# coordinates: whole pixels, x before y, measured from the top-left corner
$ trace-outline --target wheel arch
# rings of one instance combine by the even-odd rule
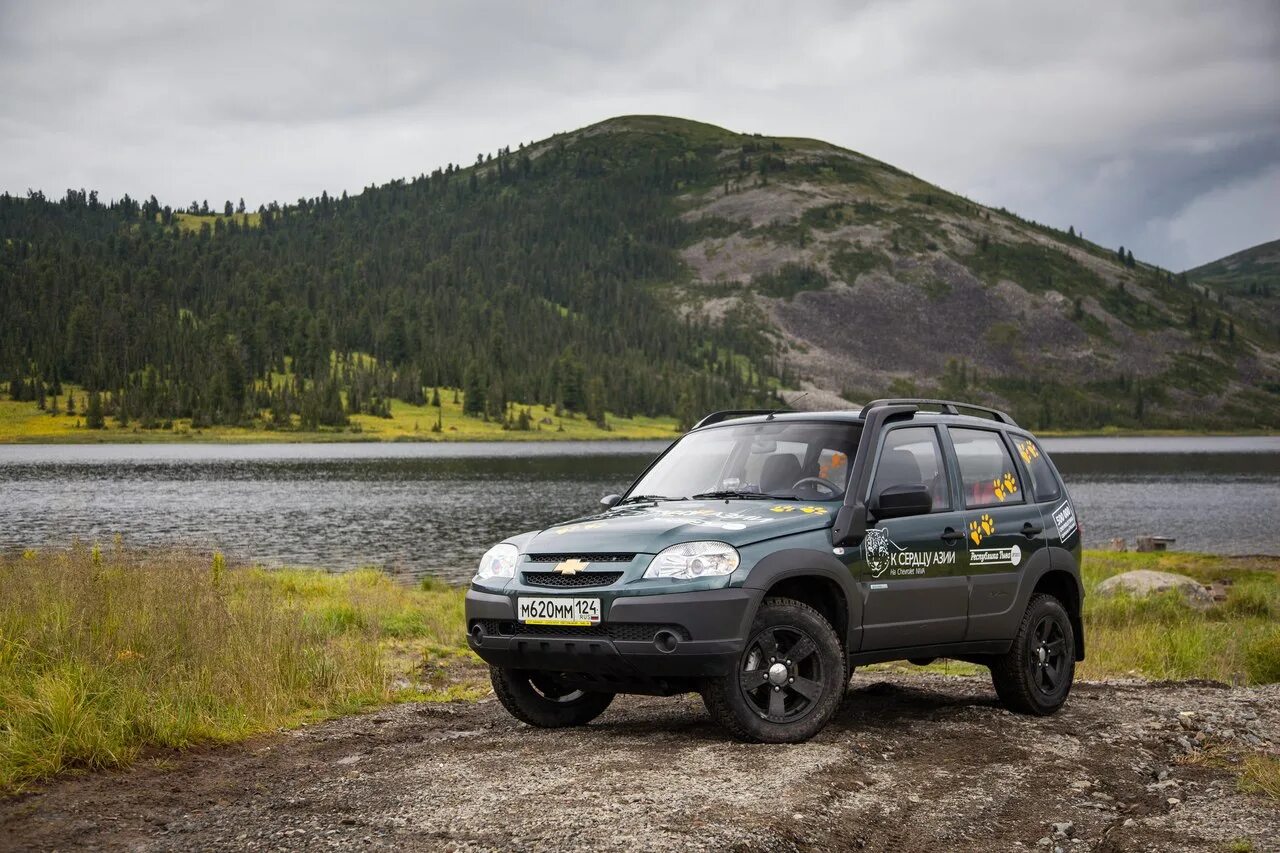
[[[761,603],[768,597],[785,597],[795,599],[812,607],[824,616],[836,632],[847,656],[858,650],[861,641],[862,601],[847,567],[828,553],[806,548],[780,550],[767,556],[752,568],[743,587],[762,591]]]
[[[1085,639],[1082,616],[1083,591],[1078,577],[1065,569],[1052,568],[1038,577],[1031,591],[1032,596],[1041,593],[1051,595],[1059,601],[1067,612],[1076,640],[1076,648],[1075,657],[1078,662],[1085,659]]]

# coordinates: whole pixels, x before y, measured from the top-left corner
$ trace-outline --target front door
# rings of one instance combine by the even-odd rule
[[[965,631],[968,597],[964,566],[966,549],[964,515],[954,504],[937,430],[932,426],[899,426],[885,431],[876,465],[870,497],[890,486],[924,483],[933,495],[933,509],[929,514],[875,521],[860,547],[859,581],[864,600],[863,651],[934,645],[962,640]]]
[[[955,452],[962,487],[968,550],[969,602],[969,625],[965,639],[973,641],[1010,637],[1010,627],[1020,614],[1013,614],[1022,572],[1039,551],[1046,547],[1046,525],[1041,511],[1012,456],[1005,434],[997,430],[951,427],[947,429]]]

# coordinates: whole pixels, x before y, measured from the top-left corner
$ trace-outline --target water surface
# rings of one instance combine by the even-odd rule
[[[601,495],[622,490],[665,445],[661,442],[549,442],[545,443],[449,443],[226,445],[0,445],[0,547],[13,548],[107,539],[119,532],[128,543],[221,549],[238,558],[343,569],[366,564],[412,574],[430,574],[465,581],[482,551],[502,537],[593,511]],[[1177,548],[1228,553],[1280,553],[1275,516],[1280,507],[1280,437],[1056,438],[1044,442],[1068,482],[1090,546],[1150,533],[1177,537]]]

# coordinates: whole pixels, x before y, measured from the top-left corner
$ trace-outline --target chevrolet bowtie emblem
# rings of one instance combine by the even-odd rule
[[[564,575],[573,575],[585,569],[589,564],[576,558],[572,558],[559,563],[554,567],[554,571]]]

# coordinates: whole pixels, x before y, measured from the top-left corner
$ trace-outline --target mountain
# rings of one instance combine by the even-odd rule
[[[1266,332],[1273,343],[1280,339],[1280,239],[1240,251],[1205,265],[1189,270],[1185,274],[1190,281],[1204,288],[1222,303],[1230,305],[1233,312],[1245,316]]]
[[[437,386],[461,387],[474,414],[516,422],[512,401],[551,403],[604,421],[606,414],[677,414],[686,422],[706,408],[771,404],[781,396],[803,407],[842,405],[883,394],[940,394],[1008,406],[1022,422],[1041,428],[1103,427],[1259,428],[1280,425],[1280,367],[1272,327],[1186,279],[1082,239],[967,200],[871,158],[820,141],[737,133],[694,121],[630,115],[568,133],[339,198],[324,196],[243,214],[164,209],[157,200],[102,202],[93,193],[0,198],[0,366],[12,395],[31,397],[70,379],[97,391],[106,408],[149,424],[168,418],[290,426],[341,423],[344,411],[376,411],[394,397],[421,401]]]

